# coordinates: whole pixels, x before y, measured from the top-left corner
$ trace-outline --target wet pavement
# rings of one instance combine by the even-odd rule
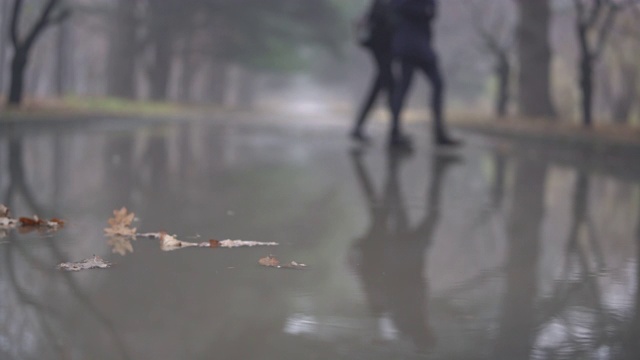
[[[386,152],[380,131],[373,146],[357,148],[345,138],[346,125],[262,120],[249,118],[164,123],[126,121],[0,125],[0,202],[10,206],[14,214],[64,218],[69,224],[58,233],[0,233],[0,313],[0,359],[598,359],[636,359],[640,357],[640,246],[640,163],[634,150],[566,146],[464,134],[467,146],[458,151],[437,151],[421,136],[414,154]],[[131,243],[133,252],[114,246],[102,233],[113,210],[124,206],[136,213],[138,231],[168,231],[189,242],[228,238],[281,243],[275,248],[220,249],[192,248],[163,253],[157,241],[139,238]],[[115,264],[113,268],[70,273],[55,270],[60,262],[84,260],[95,254]],[[305,271],[262,268],[257,260],[269,254],[310,265]]]

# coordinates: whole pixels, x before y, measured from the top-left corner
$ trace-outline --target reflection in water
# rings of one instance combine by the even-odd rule
[[[388,159],[386,183],[382,194],[377,196],[369,174],[363,164],[361,152],[354,152],[352,156],[353,164],[361,188],[369,208],[370,226],[365,235],[355,241],[353,251],[358,253],[360,260],[357,272],[362,282],[372,313],[378,320],[382,337],[387,338],[393,337],[394,329],[404,338],[409,339],[419,350],[426,350],[435,340],[434,334],[429,325],[427,306],[428,300],[428,284],[423,272],[426,267],[425,260],[440,217],[440,198],[442,194],[442,182],[447,169],[455,162],[455,158],[439,155],[433,156],[424,216],[416,226],[410,226],[406,207],[403,200],[399,177],[402,163],[407,160],[407,153],[389,152]]]
[[[74,277],[67,274],[52,272],[52,264],[57,264],[66,260],[63,252],[59,247],[56,237],[36,238],[44,244],[36,251],[13,231],[7,238],[9,242],[3,247],[0,276],[0,292],[2,299],[0,303],[0,358],[11,359],[42,358],[42,357],[66,359],[78,354],[78,349],[73,349],[68,345],[76,330],[71,327],[73,317],[64,310],[51,304],[51,299],[65,293],[65,305],[79,305],[83,312],[90,316],[82,320],[96,325],[94,332],[105,336],[113,354],[123,359],[128,359],[123,343],[111,322],[85,293]],[[3,202],[11,207],[15,199],[21,196],[29,212],[36,214],[47,214],[38,204],[25,172],[24,148],[22,139],[10,139],[9,144],[9,184]],[[61,183],[59,170],[54,166],[49,178]],[[54,197],[53,202],[57,202],[60,189],[57,183],[54,188]],[[62,152],[60,143],[56,140],[54,149]],[[62,154],[54,154],[56,159],[60,158]],[[61,161],[57,160],[56,165],[61,165]]]
[[[544,214],[544,199],[547,170],[547,166],[544,162],[534,159],[520,159],[515,168],[515,177],[511,208],[507,223],[508,248],[505,272],[506,287],[501,307],[502,311],[499,321],[499,332],[496,348],[496,359],[528,359],[535,333],[535,302],[537,294],[537,271],[540,248],[540,241],[541,227]]]
[[[637,359],[640,352],[640,210],[640,171],[630,166],[622,172],[572,153],[559,155],[542,146],[500,148],[470,147],[453,173],[454,158],[421,151],[412,157],[392,152],[381,159],[378,150],[346,156],[325,133],[310,133],[302,140],[281,129],[267,131],[229,125],[225,130],[200,124],[68,135],[61,133],[0,139],[0,202],[13,206],[18,214],[62,215],[70,226],[49,238],[9,233],[0,249],[0,359],[36,358],[43,353],[49,358],[149,358],[148,354],[177,358],[180,352],[189,358],[355,358],[413,358],[429,354],[438,359]],[[120,239],[105,240],[101,230],[110,211],[125,205],[138,212],[146,229],[163,229],[184,235],[211,234],[280,242],[276,256],[308,262],[309,272],[265,272],[255,261],[268,254],[253,250],[161,253],[153,242],[137,242],[134,254],[114,259],[117,266],[105,272],[72,274],[54,272],[56,263],[97,255],[109,258],[111,252],[130,254],[132,245]],[[353,170],[367,206],[366,221],[353,194]],[[371,180],[377,165],[384,169],[384,181],[380,188]],[[354,260],[356,276],[342,265],[346,250]],[[299,148],[307,154],[303,160],[293,155]],[[363,221],[367,222],[365,235],[358,236]],[[429,158],[427,171],[422,170],[422,158]],[[350,245],[343,240],[358,238]]]

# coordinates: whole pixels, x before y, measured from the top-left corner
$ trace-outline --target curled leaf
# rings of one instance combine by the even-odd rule
[[[32,218],[22,217],[19,218],[20,225],[24,227],[33,226],[39,226],[44,224],[43,220],[39,219],[36,215]]]
[[[160,235],[161,249],[164,251],[172,251],[188,247],[196,247],[200,245],[196,243],[186,242],[176,239],[175,236],[168,235],[167,233],[161,232]]]
[[[18,221],[21,226],[20,233],[27,233],[33,230],[57,230],[64,226],[64,221],[56,218],[49,220],[49,221],[41,219],[37,216],[35,214],[33,218],[21,217]]]
[[[94,255],[92,258],[88,259],[78,262],[71,262],[59,264],[57,267],[59,270],[70,271],[76,271],[99,268],[102,269],[108,268],[112,266],[112,264],[106,261],[99,257]]]
[[[18,222],[17,220],[6,217],[0,217],[0,229],[11,229],[17,226]]]
[[[140,237],[156,239],[160,239],[162,235],[162,233],[139,233],[134,236],[139,237]]]
[[[9,216],[9,208],[2,204],[0,204],[0,218],[8,218]]]

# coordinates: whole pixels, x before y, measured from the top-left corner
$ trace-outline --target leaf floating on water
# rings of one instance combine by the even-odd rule
[[[272,255],[259,259],[259,264],[266,267],[271,267],[281,269],[290,269],[301,270],[307,268],[307,265],[293,261],[285,264],[281,264],[279,260]]]
[[[11,229],[16,227],[18,223],[18,221],[17,220],[6,217],[0,217],[0,229]]]
[[[171,251],[178,250],[183,248],[192,247],[197,247],[201,245],[195,243],[187,242],[179,240],[174,236],[169,235],[166,233],[160,233],[161,249],[164,251]]]
[[[162,235],[162,233],[138,233],[134,235],[137,237],[141,237],[155,239],[160,239]]]
[[[4,205],[0,204],[0,229],[6,230],[15,228],[20,226],[20,232],[24,233],[34,230],[57,230],[64,226],[64,221],[54,218],[48,221],[41,219],[36,215],[32,218],[22,217],[18,219],[14,219],[9,217],[10,210]]]
[[[269,255],[269,256],[262,258],[259,260],[259,264],[263,266],[270,267],[279,267],[280,263],[273,255]]]
[[[135,215],[134,213],[129,213],[125,206],[119,210],[114,210],[113,213],[114,217],[108,220],[110,227],[104,229],[105,234],[108,236],[132,236],[132,237],[136,235],[136,228],[131,228],[131,223],[133,222]]]
[[[95,268],[103,269],[110,268],[113,264],[110,263],[97,256],[94,255],[93,258],[87,259],[79,262],[75,262],[63,263],[57,266],[58,270],[71,271],[78,271],[92,269],[97,269]]]
[[[220,241],[214,240],[210,240],[211,247],[233,248],[244,247],[268,246],[278,246],[279,244],[275,242],[260,242],[254,241],[232,240],[226,240]]]
[[[26,232],[36,229],[43,230],[41,229],[52,230],[57,230],[60,228],[64,227],[64,221],[54,218],[48,221],[41,219],[35,214],[33,218],[21,217],[18,221],[22,228],[26,230]]]
[[[9,216],[9,208],[2,204],[0,204],[0,218],[8,218]]]

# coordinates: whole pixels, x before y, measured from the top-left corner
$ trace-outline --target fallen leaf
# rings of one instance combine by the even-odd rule
[[[162,235],[162,233],[139,233],[134,236],[139,237],[140,237],[156,239],[160,239]]]
[[[259,264],[266,267],[271,267],[281,269],[288,269],[301,270],[307,268],[307,265],[299,263],[292,261],[285,264],[281,264],[279,260],[272,255],[259,259]]]
[[[9,217],[9,210],[5,205],[1,204],[0,205],[0,218],[5,218]]]
[[[108,220],[110,227],[104,229],[105,234],[108,236],[136,236],[136,229],[131,227],[131,223],[133,222],[135,215],[134,213],[128,213],[128,212],[125,206],[119,210],[114,210],[113,213],[114,217]]]
[[[21,217],[18,221],[21,226],[20,233],[27,233],[33,230],[56,230],[64,226],[64,221],[54,218],[48,221],[41,219],[35,214],[33,218]]]
[[[104,269],[111,267],[113,264],[110,263],[97,256],[94,255],[93,258],[87,259],[79,262],[75,262],[63,263],[57,266],[58,270],[73,271],[77,271],[97,268]]]
[[[0,229],[10,229],[15,228],[18,222],[17,220],[6,217],[0,217]]]
[[[20,224],[24,227],[35,226],[39,226],[44,224],[43,220],[39,219],[36,215],[32,218],[20,217],[19,220]]]
[[[191,247],[195,247],[200,246],[200,244],[182,241],[175,238],[175,236],[168,235],[167,233],[160,233],[161,249],[164,251],[172,251],[184,248]]]
[[[269,255],[269,256],[262,258],[259,260],[259,264],[263,266],[270,267],[279,267],[280,262],[272,255]]]
[[[264,246],[276,246],[280,244],[274,242],[259,242],[253,241],[231,240],[223,240],[216,243],[218,247],[229,248],[247,247]]]

